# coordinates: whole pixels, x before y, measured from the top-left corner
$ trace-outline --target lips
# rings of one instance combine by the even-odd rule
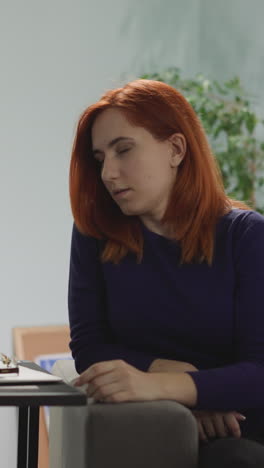
[[[113,194],[116,195],[127,190],[130,190],[127,188],[125,189],[121,189],[113,191]]]
[[[117,200],[121,201],[122,199],[126,199],[131,190],[131,189],[127,188],[129,189],[124,189],[114,192],[112,195],[115,200]]]

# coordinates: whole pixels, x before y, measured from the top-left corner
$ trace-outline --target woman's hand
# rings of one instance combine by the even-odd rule
[[[182,372],[195,371],[199,371],[196,367],[189,363],[180,361],[164,359],[155,359],[150,366],[148,370],[148,372]]]
[[[152,374],[141,371],[122,360],[113,360],[96,363],[80,374],[79,378],[74,383],[75,386],[80,386],[88,384],[87,395],[99,401],[110,402],[143,401],[164,399],[164,387],[167,383],[168,375],[162,374]]]
[[[229,412],[198,411],[192,411],[196,419],[198,424],[199,438],[201,441],[208,442],[208,438],[222,437],[223,438],[229,436],[239,438],[241,437],[241,432],[239,422],[247,419],[243,415],[235,411]]]

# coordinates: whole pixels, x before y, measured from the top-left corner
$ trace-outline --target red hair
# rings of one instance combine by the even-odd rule
[[[151,133],[153,137],[160,141],[164,141],[174,133],[180,133],[184,135],[187,145],[186,153],[179,167],[175,182],[168,205],[161,222],[165,226],[170,227],[174,239],[180,242],[182,255],[181,263],[206,260],[211,266],[213,255],[215,226],[220,217],[235,208],[250,209],[246,204],[229,198],[225,193],[219,167],[208,143],[205,132],[199,119],[192,107],[179,91],[162,82],[151,80],[140,79],[131,82],[120,88],[107,91],[98,102],[88,107],[80,117],[73,145],[70,167],[70,197],[72,212],[76,226],[81,233],[106,241],[101,257],[102,262],[111,261],[118,264],[129,251],[136,253],[138,262],[142,261],[143,249],[143,237],[138,216],[125,216],[118,205],[115,203],[101,180],[99,167],[92,155],[92,145],[91,130],[96,117],[107,108],[115,108],[121,110],[131,124],[143,127]]]

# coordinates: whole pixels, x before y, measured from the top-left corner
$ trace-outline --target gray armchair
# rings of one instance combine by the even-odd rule
[[[198,433],[196,421],[190,410],[175,401],[164,400],[144,402],[102,403],[95,402],[93,398],[87,398],[87,407],[52,407],[50,413],[49,443],[50,447],[50,468],[196,468],[198,461]],[[71,385],[77,376],[73,361],[60,360],[55,363],[52,370],[53,374],[60,376]]]

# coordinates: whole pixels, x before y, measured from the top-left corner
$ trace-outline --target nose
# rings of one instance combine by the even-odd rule
[[[108,182],[114,179],[118,178],[119,174],[119,166],[118,161],[117,161],[113,158],[110,159],[110,158],[105,157],[102,167],[101,173],[101,177],[104,182]]]

